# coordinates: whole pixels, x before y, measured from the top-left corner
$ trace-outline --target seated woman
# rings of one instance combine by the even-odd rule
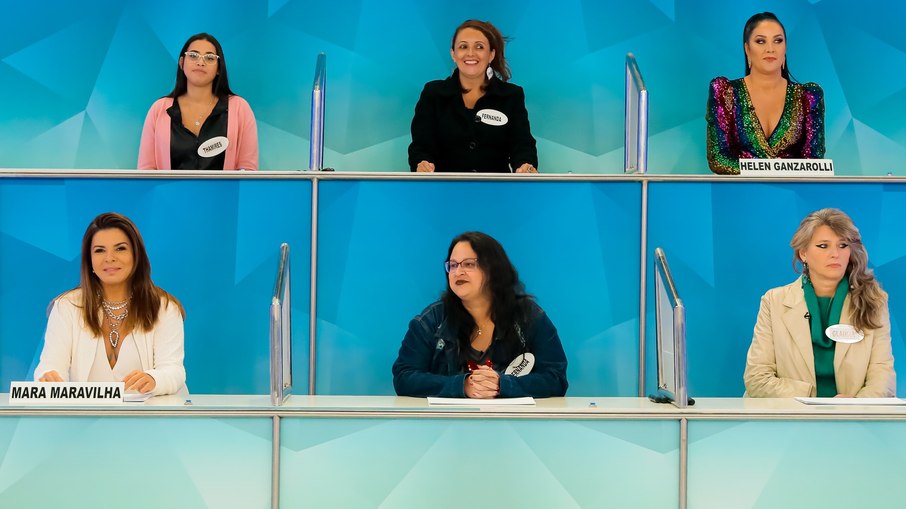
[[[764,12],[753,16],[746,23],[743,34],[743,43],[746,62],[744,78],[731,81],[724,77],[717,77],[711,81],[707,109],[707,151],[709,167],[714,174],[740,174],[738,159],[791,158],[823,158],[825,153],[824,110],[824,93],[816,83],[799,84],[790,75],[786,54],[786,34],[783,26],[773,13]]]
[[[188,393],[185,387],[183,313],[182,305],[172,296],[151,282],[151,268],[142,238],[130,219],[115,213],[105,213],[98,216],[89,224],[82,241],[80,286],[56,298],[49,316],[44,345],[34,376],[36,380],[46,382],[74,381],[103,382],[124,381],[125,389],[156,395]]]
[[[225,58],[220,43],[211,35],[202,33],[191,36],[183,47],[178,60],[175,86],[169,95],[157,100],[151,107],[146,117],[141,138],[138,161],[138,170],[182,169],[191,170],[258,170],[258,141],[255,117],[248,103],[230,89]]]
[[[400,396],[489,398],[502,397],[551,397],[564,395],[568,385],[566,376],[567,360],[555,327],[534,300],[525,294],[517,273],[502,247],[496,240],[481,232],[466,232],[454,238],[449,248],[445,266],[447,273],[446,289],[438,302],[433,303],[411,321],[392,369],[395,390]]]
[[[411,127],[412,141],[409,147],[409,165],[413,172],[498,172],[537,173],[538,160],[535,140],[531,134],[523,89],[508,82],[511,75],[504,54],[505,41],[498,29],[488,22],[467,19],[455,30],[450,52],[457,69],[445,80],[429,82],[425,85],[415,109]]]
[[[881,289],[868,265],[868,258],[859,231],[847,215],[836,209],[821,209],[804,218],[791,241],[794,267],[801,262],[802,276],[791,284],[768,291],[762,299],[744,374],[747,395],[757,397],[894,397],[896,389],[886,292]]]

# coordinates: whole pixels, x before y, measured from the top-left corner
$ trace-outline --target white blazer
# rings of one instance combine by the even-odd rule
[[[790,284],[769,290],[762,298],[744,373],[746,395],[756,397],[815,397],[817,388],[811,334],[809,321],[805,316],[808,311],[800,279]],[[864,330],[863,341],[851,344],[836,342],[834,361],[835,380],[838,393],[858,397],[894,397],[896,390],[896,376],[893,365],[888,308],[885,301],[882,312],[880,329]],[[848,294],[842,308],[840,324],[852,324],[852,303]]]
[[[82,315],[82,290],[76,289],[61,296],[55,301],[48,320],[44,346],[34,375],[35,381],[49,371],[56,371],[66,381],[87,381],[95,357],[97,344],[102,338],[93,335],[84,322]],[[184,334],[182,314],[175,303],[162,299],[158,320],[151,331],[133,330],[130,334],[135,341],[143,371],[154,378],[156,385],[151,394],[160,395],[188,392],[185,388],[184,349]]]

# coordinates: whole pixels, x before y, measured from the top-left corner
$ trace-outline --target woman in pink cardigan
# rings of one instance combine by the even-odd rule
[[[220,43],[212,35],[201,33],[190,37],[183,47],[178,62],[175,87],[170,94],[156,101],[150,108],[143,127],[138,160],[138,169],[235,170],[258,170],[258,145],[256,121],[253,112],[245,100],[232,92],[229,86],[226,63]]]

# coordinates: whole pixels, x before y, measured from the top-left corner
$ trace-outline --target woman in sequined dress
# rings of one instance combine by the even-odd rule
[[[707,150],[709,167],[714,174],[739,174],[739,159],[796,158],[823,158],[825,150],[824,115],[824,93],[816,83],[797,83],[791,77],[786,55],[786,34],[783,25],[773,13],[765,12],[752,16],[745,25],[743,36],[746,69],[744,78],[732,80],[720,76],[711,81],[707,109]]]
[[[177,299],[152,283],[150,262],[141,236],[133,221],[117,213],[105,213],[98,216],[89,224],[82,241],[80,286],[54,299],[48,320],[44,346],[34,375],[38,382],[124,382],[125,389],[155,395],[179,393],[187,394],[185,387],[183,309]]]

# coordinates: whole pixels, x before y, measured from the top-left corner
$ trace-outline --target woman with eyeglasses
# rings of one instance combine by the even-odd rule
[[[212,35],[201,33],[191,36],[183,47],[178,60],[175,86],[171,93],[155,102],[147,114],[141,138],[137,169],[234,170],[258,170],[258,137],[255,117],[248,103],[230,89],[225,58],[220,44]]]
[[[487,399],[501,397],[555,397],[565,395],[568,385],[566,376],[567,360],[555,326],[533,298],[526,294],[516,271],[501,245],[491,237],[481,232],[466,232],[454,238],[449,247],[446,263],[446,289],[439,300],[429,306],[411,321],[392,369],[395,390],[399,396],[468,398]]]

